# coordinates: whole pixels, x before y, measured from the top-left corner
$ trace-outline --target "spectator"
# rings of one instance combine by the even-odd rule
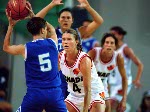
[[[149,90],[145,92],[144,92],[142,100],[138,110],[136,111],[139,112],[150,112],[150,90]]]
[[[6,101],[7,95],[8,82],[9,70],[5,67],[0,67],[0,112],[12,112],[12,108],[10,103]]]

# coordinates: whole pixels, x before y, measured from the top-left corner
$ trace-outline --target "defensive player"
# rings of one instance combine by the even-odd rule
[[[89,55],[94,61],[94,63],[96,67],[99,77],[101,78],[104,85],[105,90],[105,94],[106,108],[105,112],[111,112],[111,107],[109,94],[108,87],[108,78],[116,67],[118,67],[122,80],[123,90],[123,98],[121,100],[120,104],[118,106],[118,110],[122,112],[123,111],[126,109],[126,98],[127,82],[126,75],[124,67],[124,61],[121,55],[115,52],[116,46],[118,45],[118,41],[116,37],[112,34],[111,33],[107,33],[102,37],[101,44],[102,47],[96,47],[90,51],[89,50]]]

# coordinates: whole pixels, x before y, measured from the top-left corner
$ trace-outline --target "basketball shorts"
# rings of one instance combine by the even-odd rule
[[[70,93],[66,99],[65,98],[65,102],[69,103],[77,112],[82,112],[83,111],[84,101],[84,95],[80,96],[75,96],[75,95]],[[105,104],[105,101],[100,97],[99,93],[95,93],[97,94],[92,94],[90,103],[89,107],[89,111],[92,107],[92,104],[97,103]]]
[[[64,100],[64,99],[61,88],[59,87],[55,88],[44,89],[36,88],[28,88],[27,91],[26,95],[24,97],[21,105],[16,112],[42,112],[42,111],[44,108],[46,112],[67,112],[66,106]]]
[[[115,85],[111,85],[111,88],[110,92],[111,90],[110,97],[115,100],[120,101],[122,100],[122,95],[121,95],[123,91],[122,88],[122,84],[119,84]],[[132,87],[132,77],[128,77],[128,82],[127,91],[127,95],[128,95]]]

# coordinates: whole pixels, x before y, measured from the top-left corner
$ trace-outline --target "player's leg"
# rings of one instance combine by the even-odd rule
[[[117,108],[119,104],[119,101],[115,99],[110,99],[111,109],[112,112],[116,112]]]
[[[105,112],[111,112],[111,106],[109,98],[108,100],[105,100],[106,106]]]
[[[91,107],[90,112],[105,112],[105,109],[106,105],[104,103],[96,102],[92,104],[92,109]]]
[[[105,89],[104,87],[105,95],[105,99],[104,97],[106,106],[105,112],[111,112],[111,109],[110,98],[107,87]]]
[[[91,99],[91,103],[89,108],[90,110],[90,112],[105,112],[105,109],[106,107],[104,98],[99,94],[97,93],[93,94],[92,93]],[[102,93],[104,93],[103,91]]]
[[[65,100],[66,105],[69,112],[82,112],[83,111],[84,101],[84,96],[81,96],[79,97],[75,95],[71,94],[69,94]]]
[[[76,108],[75,110],[76,107],[72,105],[74,104],[70,102],[71,103],[66,102],[66,105],[69,112],[78,112]]]

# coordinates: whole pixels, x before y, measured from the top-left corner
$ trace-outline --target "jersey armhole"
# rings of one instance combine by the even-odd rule
[[[24,47],[25,45],[25,55],[24,59],[26,62],[27,58],[27,47],[25,43]]]
[[[84,54],[79,61],[80,62],[81,62],[83,58],[88,57],[91,61],[91,69],[92,67],[92,61],[91,57],[86,54]],[[80,64],[79,62],[78,67],[80,70]]]
[[[119,55],[122,55],[119,53],[117,53],[116,60],[116,66],[118,66],[118,61]]]

